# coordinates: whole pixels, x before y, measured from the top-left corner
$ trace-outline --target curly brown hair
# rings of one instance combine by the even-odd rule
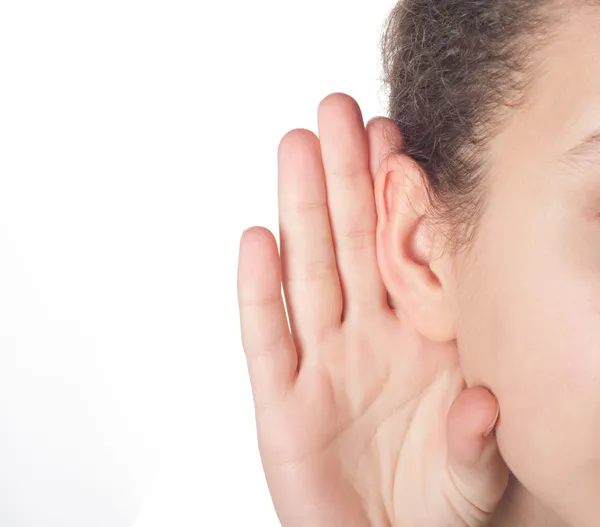
[[[527,102],[527,94],[543,65],[537,53],[556,33],[560,20],[575,3],[598,4],[598,0],[401,0],[388,16],[381,42],[384,78],[389,98],[388,114],[398,125],[402,133],[403,145],[395,145],[394,152],[405,152],[419,164],[429,191],[431,218],[439,220],[450,229],[449,240],[455,248],[468,245],[485,201],[483,178],[489,170],[486,155],[490,141],[513,111]]]

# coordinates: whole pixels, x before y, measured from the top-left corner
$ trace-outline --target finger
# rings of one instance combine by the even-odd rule
[[[268,406],[284,396],[290,388],[295,377],[297,365],[297,356],[289,330],[281,292],[281,274],[280,261],[274,236],[266,229],[258,227],[245,231],[241,238],[238,269],[238,299],[243,347],[246,355],[255,404],[258,407]]]
[[[390,154],[401,151],[403,145],[403,141],[400,129],[393,120],[381,116],[370,119],[366,127],[366,131],[369,148],[369,165],[372,178],[374,178],[382,163]],[[387,293],[387,303],[392,310],[396,309],[395,303],[392,297]]]
[[[311,131],[299,129],[290,132],[283,137],[280,143],[278,153],[279,181],[279,218],[283,279],[283,284],[293,336],[301,353],[305,342],[315,335],[320,335],[332,328],[341,325],[342,297],[328,213],[324,171],[321,156],[321,148],[318,138]]]
[[[377,309],[386,305],[387,299],[376,256],[376,213],[373,189],[373,179],[369,171],[369,159],[367,139],[361,112],[356,102],[348,95],[336,93],[328,96],[319,104],[318,124],[325,170],[330,218],[344,302],[344,319],[352,312]]]
[[[475,507],[469,512],[473,522],[468,525],[478,525],[477,521],[486,522],[495,510],[505,491],[508,483],[509,471],[498,450],[494,430],[499,414],[499,406],[494,396],[486,389],[482,387],[465,389],[457,398],[449,411],[447,427],[448,459],[451,476],[455,486],[469,504]]]
[[[366,131],[369,148],[369,160],[370,174],[374,177],[383,161],[392,153],[401,151],[403,145],[403,141],[401,131],[394,121],[388,118],[380,116],[370,119],[366,126]]]

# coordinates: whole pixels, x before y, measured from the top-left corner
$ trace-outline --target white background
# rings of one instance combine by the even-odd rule
[[[250,391],[239,333],[236,291],[237,249],[242,229],[260,223],[277,233],[276,147],[282,134],[297,126],[316,130],[316,108],[321,98],[334,91],[348,92],[360,103],[365,119],[385,113],[378,40],[393,0],[214,1],[168,0],[0,0],[0,525],[8,527],[112,527],[277,525],[258,457]]]

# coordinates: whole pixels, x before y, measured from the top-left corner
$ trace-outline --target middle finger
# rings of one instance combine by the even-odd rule
[[[325,169],[329,211],[344,304],[344,319],[354,310],[360,311],[377,309],[387,306],[387,296],[377,261],[375,244],[377,219],[372,179],[369,168],[369,157],[367,136],[359,106],[352,98],[344,94],[331,94],[320,103],[318,119],[323,161]]]

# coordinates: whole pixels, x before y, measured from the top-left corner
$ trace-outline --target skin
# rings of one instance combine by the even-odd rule
[[[600,142],[590,149],[586,157],[565,165],[558,160],[561,154],[600,126],[600,10],[578,10],[563,26],[558,40],[543,52],[547,70],[531,92],[530,103],[492,143],[490,164],[494,167],[490,182],[489,201],[471,257],[455,263],[456,274],[464,280],[453,284],[459,318],[457,333],[467,379],[490,386],[499,399],[504,414],[497,435],[506,461],[527,491],[572,526],[600,525],[600,295]],[[479,327],[476,333],[468,327]]]
[[[538,54],[545,67],[528,95],[528,105],[511,115],[506,125],[490,144],[485,206],[473,244],[463,254],[442,253],[443,234],[426,229],[431,250],[428,265],[431,275],[414,272],[414,262],[397,251],[398,241],[414,218],[386,219],[384,207],[377,208],[383,222],[380,255],[386,287],[426,335],[435,332],[421,319],[420,310],[445,327],[456,340],[467,384],[488,386],[500,402],[501,415],[496,431],[501,453],[515,477],[495,519],[495,525],[558,525],[588,527],[600,525],[600,299],[600,142],[587,148],[585,156],[563,164],[561,155],[600,126],[600,9],[576,9],[562,22],[558,37]],[[419,187],[418,167],[401,155],[395,161],[395,173],[378,174],[395,188]],[[403,191],[391,192],[387,202],[392,210],[402,199]],[[385,182],[376,187],[384,197]]]
[[[376,211],[373,178],[385,156],[385,137],[399,132],[388,120],[376,120],[365,129],[357,102],[342,94],[332,94],[319,104],[319,137],[306,130],[294,130],[284,136],[279,147],[280,254],[273,234],[260,226],[246,230],[241,238],[238,274],[238,292],[242,338],[252,385],[262,462],[277,514],[284,527],[344,525],[348,527],[401,526],[480,527],[488,523],[506,488],[508,471],[498,452],[493,430],[498,414],[496,399],[483,387],[466,389],[455,346],[424,338],[411,321],[390,306],[378,264]],[[283,285],[290,325],[289,330],[280,289]]]
[[[600,239],[600,145],[587,149],[587,157],[561,164],[559,157],[600,125],[600,70],[596,54],[600,46],[600,14],[598,9],[580,8],[562,20],[557,40],[538,52],[543,71],[528,94],[528,104],[509,118],[501,132],[490,142],[485,205],[471,247],[457,255],[445,250],[445,228],[428,223],[426,189],[421,168],[405,154],[386,156],[381,137],[402,133],[384,118],[370,123],[365,132],[357,104],[345,95],[333,94],[319,106],[319,137],[299,129],[285,136],[280,145],[280,255],[273,235],[264,228],[250,228],[241,239],[238,285],[242,337],[254,395],[260,452],[275,506],[284,527],[331,525],[492,525],[496,527],[595,527],[600,524]],[[495,431],[501,454],[513,474],[505,495],[506,471],[491,439],[484,439],[483,432],[495,419],[495,394],[501,412]],[[493,513],[474,518],[473,502]],[[283,283],[290,325],[288,330],[280,288]],[[453,479],[443,467],[453,467],[459,476]]]

